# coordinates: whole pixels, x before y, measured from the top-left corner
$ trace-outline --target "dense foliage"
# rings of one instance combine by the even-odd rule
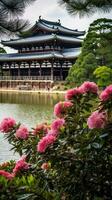
[[[19,161],[15,162],[3,163],[0,167],[0,195],[2,200],[9,199],[21,200],[24,199],[37,199],[71,200],[112,200],[112,154],[111,156],[112,148],[112,84],[99,94],[98,88],[96,84],[92,82],[85,82],[79,87],[68,90],[65,96],[65,101],[57,103],[54,108],[54,114],[57,118],[50,124],[44,123],[36,126],[35,128],[30,131],[24,126],[20,124],[17,124],[15,120],[11,118],[5,118],[0,124],[0,130],[12,145],[12,149],[17,152],[22,156]]]
[[[60,4],[64,4],[67,10],[71,15],[75,15],[78,14],[79,16],[90,15],[96,13],[97,11],[102,12],[109,12],[112,8],[112,1],[110,0],[59,0]]]
[[[6,50],[4,48],[0,47],[0,53],[6,53]]]
[[[97,82],[98,86],[102,87],[109,86],[107,85],[111,84],[112,80],[112,68],[111,68],[104,66],[100,66],[97,68],[96,69],[93,74],[94,74],[97,80]]]
[[[36,0],[0,0],[0,33],[1,35],[8,34],[12,34],[10,33],[16,34],[22,31],[28,26],[28,22],[27,22],[23,20],[18,18],[20,16],[24,13],[24,10],[27,5],[30,4]]]
[[[69,72],[69,74],[67,80],[69,83],[74,82],[74,84],[79,84],[83,82],[84,81],[88,80],[92,81],[96,81],[96,79],[93,73],[95,69],[99,66],[106,66],[112,68],[112,58],[111,54],[112,50],[112,20],[110,19],[101,18],[93,22],[90,26],[86,37],[84,40],[81,53],[76,62],[72,67]]]

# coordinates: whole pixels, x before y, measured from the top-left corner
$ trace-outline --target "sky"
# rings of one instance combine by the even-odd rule
[[[26,8],[25,12],[23,16],[23,18],[29,20],[31,26],[35,24],[36,20],[37,22],[40,15],[43,19],[54,21],[58,21],[58,19],[60,19],[62,25],[68,27],[68,28],[77,29],[81,31],[86,30],[86,32],[90,24],[91,23],[96,19],[105,17],[108,18],[112,18],[112,12],[108,14],[100,13],[95,13],[94,15],[87,17],[80,18],[77,16],[70,16],[67,12],[65,7],[59,5],[58,0],[37,0],[36,2]],[[8,48],[6,49],[8,53],[13,52],[15,51],[13,50]]]

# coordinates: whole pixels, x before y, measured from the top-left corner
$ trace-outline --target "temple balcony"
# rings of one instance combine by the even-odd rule
[[[0,81],[63,81],[63,77],[57,76],[52,77],[50,76],[0,76]]]

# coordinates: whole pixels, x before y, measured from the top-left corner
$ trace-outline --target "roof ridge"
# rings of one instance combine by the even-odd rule
[[[82,32],[85,33],[85,31],[80,31],[77,29],[71,29],[61,25],[61,27],[70,31]]]
[[[50,25],[61,25],[60,20],[58,18],[58,22],[48,21],[50,20],[41,19],[41,16],[38,21],[42,22],[47,23]]]

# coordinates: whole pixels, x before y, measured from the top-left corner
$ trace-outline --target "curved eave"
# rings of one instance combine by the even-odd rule
[[[37,22],[36,23],[31,29],[28,29],[33,32],[34,34],[35,30],[39,30],[40,29],[48,32],[57,33],[65,34],[73,36],[83,36],[85,33],[85,31],[80,31],[67,28],[63,26],[62,27],[60,23],[53,22],[55,23],[44,20],[40,20]]]
[[[55,26],[57,25],[52,26],[54,25],[51,26],[50,24],[50,26],[47,24],[40,22],[38,22],[37,27],[49,32],[49,31],[52,32],[57,33],[58,32],[59,33],[66,34],[74,36],[83,36],[85,33],[85,31],[80,31],[69,29],[63,26],[59,25]]]
[[[74,37],[60,36],[59,35],[56,37],[58,41],[61,41],[65,43],[73,43],[71,44],[76,43],[80,44],[84,41],[82,39],[74,38]]]
[[[39,55],[35,54],[7,54],[7,56],[0,56],[0,62],[5,62],[9,61],[7,62],[16,61],[22,61],[37,60],[48,59],[53,58],[53,55],[50,53],[48,54],[43,55],[45,54],[37,54]]]
[[[46,26],[44,26],[44,24],[47,25],[47,28],[50,28],[50,27],[48,27],[48,26],[51,26],[52,25],[52,26],[55,25],[55,26],[60,26],[60,23],[59,22],[52,22],[52,21],[48,21],[43,19],[39,19],[38,21],[36,21],[36,23],[31,28],[26,31],[32,31],[32,32],[35,32],[35,29],[38,29],[38,28],[46,28]],[[49,30],[54,30],[51,28],[51,29],[49,29]],[[43,25],[43,26],[42,26]],[[47,30],[48,30],[48,29]]]
[[[50,32],[57,33],[55,32],[59,30],[54,28],[53,28],[43,24],[44,23],[38,22],[37,27],[40,29]]]
[[[66,34],[77,36],[83,36],[85,33],[85,31],[78,31],[65,28],[67,27],[60,26],[59,29],[60,32]]]
[[[70,52],[68,53],[63,53],[64,58],[69,59],[73,59],[77,58],[80,54],[80,52],[76,52],[74,55],[74,52]]]
[[[23,45],[23,46],[27,44],[34,44],[38,43],[36,44],[42,43],[40,44],[47,42],[55,40],[62,42],[62,43],[81,44],[83,40],[81,39],[75,38],[73,37],[61,36],[53,34],[50,35],[40,36],[31,37],[22,39],[15,40],[5,41],[0,42],[5,46],[13,47],[15,47],[15,48],[19,46]]]
[[[57,51],[47,53],[43,54],[45,53],[37,54],[38,53],[30,54],[29,53],[23,54],[4,54],[6,55],[2,54],[0,56],[0,60],[1,64],[3,62],[7,62],[22,61],[37,60],[50,59],[54,58],[61,59],[73,59],[77,58],[80,53],[80,50],[78,49],[70,49],[72,50],[68,49],[70,50],[62,52],[61,53]]]
[[[38,31],[41,30],[45,31],[49,33],[59,33],[63,35],[65,34],[65,35],[78,37],[79,36],[83,36],[85,35],[85,31],[78,31],[77,29],[75,30],[71,29],[61,25],[61,23],[59,21],[57,22],[48,21],[43,19],[39,19],[33,26],[24,32],[23,31],[23,35],[19,35],[22,37],[24,34],[25,33],[29,33],[29,37],[30,36],[33,34],[37,34],[38,36]]]
[[[43,42],[52,40],[54,38],[53,35],[47,35],[43,36],[38,36],[25,38],[14,40],[5,41],[1,41],[2,44],[6,46],[11,46],[16,45],[16,46],[24,44],[35,43],[43,43]]]

